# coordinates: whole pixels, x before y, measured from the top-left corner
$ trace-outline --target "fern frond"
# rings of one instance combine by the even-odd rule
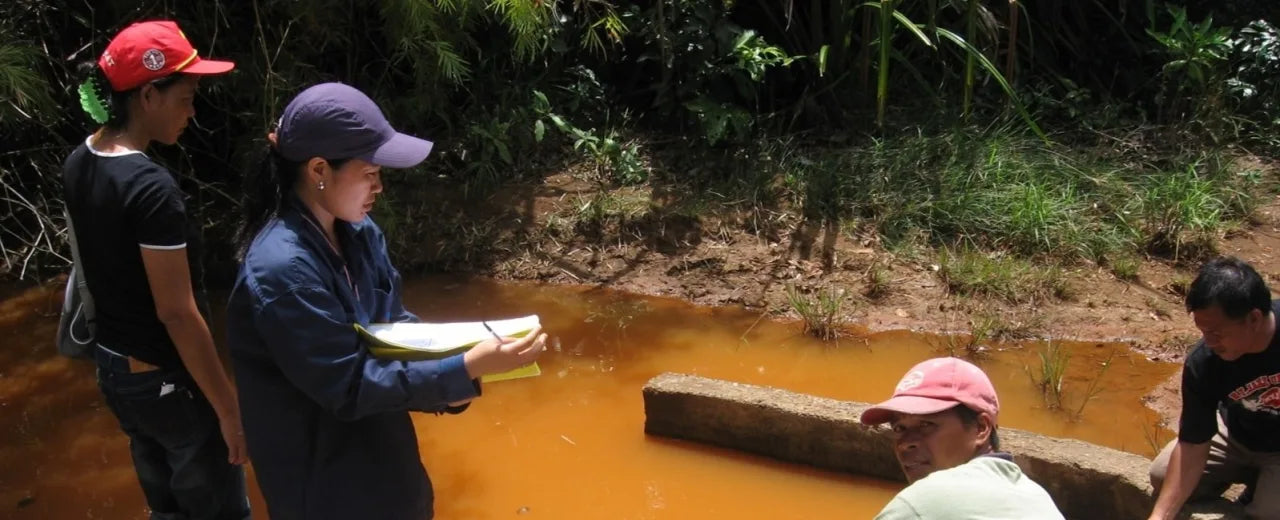
[[[432,50],[436,57],[436,64],[440,73],[448,79],[456,83],[461,82],[470,77],[470,64],[466,59],[456,52],[450,42],[441,40],[426,43]]]
[[[554,19],[554,2],[543,0],[492,0],[489,5],[490,10],[499,17],[501,22],[506,25],[514,40],[515,53],[519,59],[529,60],[536,56],[547,44],[546,34]]]
[[[591,24],[582,36],[582,46],[589,50],[594,49],[602,55],[607,54],[607,49],[600,33],[604,34],[614,44],[619,44],[628,30],[625,24],[610,5],[606,4],[603,14]]]

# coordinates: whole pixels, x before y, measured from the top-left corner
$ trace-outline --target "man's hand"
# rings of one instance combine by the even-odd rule
[[[1171,520],[1176,517],[1179,511],[1198,485],[1207,464],[1210,448],[1210,442],[1194,444],[1178,441],[1173,448],[1163,482],[1160,487],[1155,505],[1148,520]]]

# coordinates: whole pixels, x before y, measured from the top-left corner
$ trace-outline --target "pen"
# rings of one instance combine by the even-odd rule
[[[482,326],[489,332],[493,335],[495,339],[499,341],[500,344],[504,342],[503,338],[496,333],[485,321],[481,321]]]

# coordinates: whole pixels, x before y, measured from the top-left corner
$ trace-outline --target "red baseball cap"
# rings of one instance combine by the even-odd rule
[[[999,405],[995,390],[990,380],[980,368],[966,361],[952,357],[928,359],[912,367],[897,385],[893,397],[866,410],[861,416],[861,422],[870,425],[877,425],[890,421],[895,413],[918,415],[925,415],[940,412],[962,404],[980,413],[988,413],[994,418],[998,415]]]
[[[179,72],[187,74],[221,74],[234,69],[234,62],[202,59],[175,22],[163,20],[134,23],[123,30],[112,39],[97,62],[114,91],[127,91],[154,80]]]

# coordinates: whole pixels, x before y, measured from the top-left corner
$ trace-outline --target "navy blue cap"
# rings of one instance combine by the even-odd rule
[[[314,157],[333,159],[358,158],[377,165],[394,168],[408,168],[421,163],[429,154],[433,146],[432,142],[397,132],[390,124],[374,101],[357,89],[348,85],[334,82],[315,85],[299,93],[286,107],[277,127],[277,148],[280,154],[290,161],[306,161]]]

